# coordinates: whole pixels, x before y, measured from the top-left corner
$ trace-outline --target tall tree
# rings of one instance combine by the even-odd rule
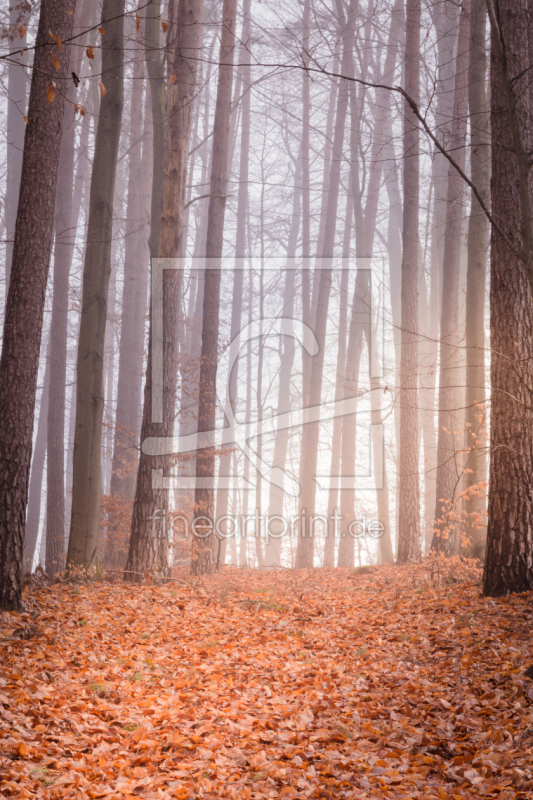
[[[488,0],[487,4],[491,26],[491,67],[490,76],[492,155],[491,197],[493,217],[498,227],[493,224],[491,235],[490,326],[492,358],[491,369],[491,456],[489,484],[487,546],[484,576],[485,595],[499,596],[512,591],[526,591],[533,588],[533,473],[531,467],[533,456],[533,412],[531,406],[531,365],[533,361],[533,248],[530,176],[533,126],[533,93],[528,70],[523,67],[531,63],[533,52],[533,21],[530,0]]]
[[[315,322],[315,335],[319,344],[318,354],[312,358],[309,380],[309,406],[314,407],[320,404],[324,363],[325,340],[332,275],[332,262],[334,248],[343,146],[349,95],[347,80],[340,80],[332,157],[323,246],[320,254],[324,261],[317,274],[318,287],[317,310]],[[300,534],[297,538],[296,568],[313,567],[314,543],[311,521],[315,507],[316,485],[315,479],[319,440],[319,422],[303,424],[299,480],[301,488],[299,500],[299,515],[302,522]],[[342,44],[341,74],[350,75],[353,45],[353,28],[358,5],[356,0],[351,0],[346,15],[341,1],[335,3]],[[307,526],[304,520],[307,516]]]
[[[12,1],[9,10],[9,39],[15,43],[19,52],[11,54],[8,64],[7,111],[6,125],[7,129],[7,166],[5,204],[5,230],[6,246],[5,269],[6,291],[5,295],[6,303],[10,278],[15,228],[19,195],[24,143],[27,94],[27,80],[24,68],[27,64],[27,53],[25,52],[27,37],[24,23],[28,21],[29,3]]]
[[[52,309],[49,352],[50,380],[47,431],[47,482],[46,501],[47,505],[46,558],[46,569],[51,578],[64,567],[65,504],[64,480],[65,393],[66,385],[69,279],[74,247],[73,205],[76,127],[76,117],[69,102],[63,124],[56,205]],[[93,0],[85,0],[77,6],[73,29],[85,31],[89,26],[94,4]],[[83,36],[71,57],[71,70],[78,75],[83,55]],[[74,102],[76,95],[76,87],[72,81],[66,93],[67,101]]]
[[[43,0],[41,5],[30,93],[13,252],[11,276],[6,306],[2,354],[0,361],[0,608],[21,609],[21,581],[35,402],[45,295],[51,247],[64,105],[56,95],[58,90],[64,92],[68,79],[70,47],[66,45],[59,48],[58,40],[62,42],[70,38],[73,24],[72,0]],[[48,76],[54,70],[54,80]]]
[[[50,367],[47,347],[46,363],[41,394],[38,420],[32,459],[26,520],[25,541],[23,567],[23,575],[32,570],[40,526],[41,516],[43,478],[47,447],[47,426],[49,401]]]
[[[164,326],[163,355],[163,399],[162,420],[155,420],[152,411],[152,345],[154,334],[154,318],[150,316],[149,340],[141,434],[141,442],[153,437],[161,437],[163,452],[152,457],[141,451],[138,467],[129,550],[124,576],[129,580],[138,581],[148,569],[160,576],[167,576],[170,569],[168,539],[166,535],[152,535],[158,514],[166,518],[169,506],[169,492],[166,487],[152,488],[152,470],[169,470],[170,461],[164,443],[172,437],[174,429],[178,346],[177,335],[181,296],[181,274],[175,270],[165,270],[163,277],[163,304]],[[169,78],[167,98],[167,120],[168,130],[166,138],[160,212],[155,206],[154,194],[152,198],[152,226],[157,223],[156,216],[160,217],[161,225],[158,252],[159,258],[177,258],[181,252],[184,222],[189,143],[199,55],[203,9],[203,0],[182,0],[178,3],[172,2],[169,8],[169,26],[167,42]],[[150,241],[150,252],[153,259],[156,243],[153,226]],[[154,193],[156,189],[157,172],[154,153]]]
[[[202,328],[202,339],[198,425],[198,433],[213,431],[216,411],[216,373],[218,349],[221,274],[220,261],[222,255],[224,222],[227,191],[232,82],[233,78],[237,0],[224,0],[223,8],[218,80],[214,122],[213,148],[206,248],[207,269],[205,274]],[[194,538],[191,567],[193,574],[210,573],[214,567],[213,555],[214,535],[213,531],[204,538]],[[205,516],[214,526],[214,489],[198,486],[195,491],[195,511],[198,517]],[[197,454],[197,477],[214,479],[215,457],[214,446],[209,446]]]
[[[243,294],[244,288],[244,263],[246,243],[246,214],[248,203],[249,158],[250,154],[251,80],[251,0],[244,0],[239,69],[242,79],[243,97],[241,103],[241,133],[236,238],[236,262],[235,266],[230,331],[230,340],[234,341],[238,336],[241,326]],[[219,489],[217,493],[216,510],[218,520],[227,515],[229,492],[225,489]],[[237,400],[237,366],[229,377],[228,394],[225,402],[235,405]],[[227,447],[220,457],[219,475],[229,475],[232,451]],[[224,563],[225,549],[225,539],[220,544],[217,563]],[[228,172],[231,173],[231,160],[228,158]]]
[[[419,339],[419,417],[422,428],[425,470],[424,479],[424,535],[425,553],[429,552],[432,544],[436,502],[437,435],[435,423],[436,390],[438,370],[438,347],[442,294],[442,279],[445,223],[446,219],[449,163],[436,146],[433,153],[430,192],[432,208],[428,210],[429,262],[429,285],[426,290],[424,272],[420,270],[421,287],[419,331],[421,335]],[[435,115],[435,132],[440,143],[447,147],[451,133],[455,79],[454,72],[454,55],[458,30],[457,19],[459,5],[441,0],[429,5],[436,36],[437,58],[434,92],[436,96]]]
[[[124,0],[104,0],[102,12],[102,64],[101,101],[96,136],[89,203],[87,237],[83,276],[83,291],[77,362],[76,423],[73,462],[72,514],[67,560],[67,568],[94,569],[98,563],[101,481],[101,446],[104,403],[104,350],[113,224],[113,205],[116,171],[124,97]]]
[[[401,297],[401,340],[400,401],[401,405],[398,498],[399,506],[398,563],[417,561],[420,557],[420,527],[418,449],[418,327],[419,187],[420,168],[419,161],[419,127],[409,104],[404,101],[403,144],[403,184],[404,194],[403,217],[403,243]],[[405,91],[418,104],[420,89],[420,36],[421,14],[420,0],[406,0]]]
[[[129,131],[129,155],[124,266],[124,275],[117,389],[117,401],[112,474],[109,493],[131,502],[134,496],[138,425],[139,400],[141,392],[143,360],[144,317],[136,301],[137,294],[145,296],[141,307],[146,304],[148,265],[148,253],[146,245],[146,188],[142,182],[142,170],[149,142],[143,137],[143,84],[144,68],[139,31],[134,48],[134,62],[132,80]]]
[[[475,193],[471,192],[471,206],[468,229],[468,254],[465,339],[466,347],[466,401],[465,424],[466,475],[465,486],[465,534],[469,541],[465,553],[470,557],[484,560],[486,541],[484,483],[487,477],[487,434],[485,372],[485,294],[487,263],[488,233],[489,224]],[[490,199],[490,155],[489,120],[486,85],[487,80],[486,27],[487,12],[485,0],[471,0],[471,39],[468,84],[470,131],[470,160],[472,181],[488,206]]]
[[[452,553],[458,544],[458,534],[455,505],[461,470],[458,455],[462,449],[462,422],[459,418],[460,347],[461,335],[459,324],[459,293],[460,261],[464,212],[465,184],[455,165],[465,168],[468,101],[468,67],[470,43],[470,0],[463,0],[462,4],[457,44],[452,130],[448,147],[454,155],[455,166],[449,165],[444,247],[440,335],[439,401],[435,523],[432,549]]]

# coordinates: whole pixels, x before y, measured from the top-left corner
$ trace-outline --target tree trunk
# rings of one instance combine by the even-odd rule
[[[198,427],[199,433],[213,431],[216,411],[216,374],[218,347],[220,291],[220,270],[219,265],[222,254],[224,221],[228,178],[228,150],[229,140],[237,0],[224,0],[222,19],[221,41],[217,93],[214,122],[213,152],[206,247],[206,259],[213,259],[205,273],[200,380]],[[214,522],[214,489],[197,487],[195,493],[195,513],[207,518],[212,532],[203,538],[194,537],[191,566],[192,574],[202,574],[213,571]],[[215,461],[215,449],[211,446],[197,453],[197,478],[214,479]]]
[[[418,360],[418,273],[419,239],[418,225],[419,209],[419,137],[418,124],[408,104],[404,102],[403,157],[404,192],[402,277],[401,290],[401,341],[400,400],[401,406],[399,468],[399,499],[398,563],[418,561],[420,557],[420,523],[418,457],[418,392],[417,388]],[[416,103],[419,99],[420,65],[420,0],[406,0],[405,90]]]
[[[70,569],[82,568],[88,571],[96,568],[98,563],[101,481],[101,448],[104,401],[104,350],[113,223],[113,207],[116,171],[123,105],[124,45],[124,0],[104,0],[102,16],[105,24],[102,54],[102,73],[106,92],[101,99],[96,137],[89,204],[87,238],[83,278],[83,292],[77,363],[76,424],[73,463],[72,516],[66,567]]]
[[[390,93],[380,89],[377,100],[367,200],[363,210],[359,170],[364,95],[357,96],[354,85],[351,90],[351,186],[355,209],[356,253],[360,258],[372,257],[382,171],[382,150],[387,139],[386,130],[390,112]],[[371,323],[368,312],[371,304],[369,273],[363,269],[357,273],[350,321],[346,363],[343,370],[343,400],[356,396],[358,391],[360,363],[365,333]],[[349,531],[355,508],[355,489],[341,490],[341,531],[338,556],[338,566],[351,567],[354,562],[354,540]],[[341,419],[342,424],[341,443],[341,475],[345,477],[353,476],[355,471],[357,415],[344,415]],[[383,83],[391,83],[394,74],[401,20],[400,11],[400,0],[396,0],[392,13],[387,52],[384,68]],[[378,506],[388,505],[388,488],[384,487],[378,497]],[[372,423],[377,424],[381,418],[379,409],[372,410]],[[390,548],[382,548],[388,557]],[[385,536],[390,537],[390,531],[387,527]]]
[[[485,378],[485,326],[484,321],[488,234],[489,223],[475,195],[472,191],[468,233],[468,256],[465,335],[466,341],[466,402],[465,425],[466,474],[465,487],[465,535],[469,542],[465,550],[465,556],[483,561],[485,556],[486,540],[486,521],[485,488],[487,476],[487,420]],[[471,15],[471,35],[469,73],[469,113],[471,126],[470,155],[472,180],[488,206],[490,202],[490,160],[489,119],[486,86],[487,58],[486,53],[486,0],[472,0]]]
[[[9,58],[8,69],[6,137],[7,151],[7,165],[5,203],[5,238],[6,242],[5,263],[5,279],[6,283],[5,300],[7,302],[12,260],[14,238],[20,187],[25,131],[25,121],[27,97],[27,79],[23,66],[27,64],[27,55],[25,51],[27,43],[26,32],[22,38],[19,36],[18,25],[27,22],[27,13],[21,10],[21,5],[13,0],[13,4],[9,9],[9,28],[13,35],[16,46],[21,48],[21,53]]]
[[[144,330],[144,315],[142,307],[146,305],[146,295],[148,268],[148,255],[145,236],[146,210],[142,170],[146,156],[147,142],[143,135],[143,85],[144,65],[141,59],[141,45],[138,34],[134,49],[134,61],[132,81],[129,132],[129,161],[124,262],[124,275],[117,389],[116,419],[110,493],[131,504],[134,496],[137,459],[138,414],[142,381]],[[137,301],[137,295],[144,295],[144,303]]]
[[[533,473],[531,467],[533,456],[533,412],[531,408],[531,367],[533,356],[533,304],[526,266],[493,226],[491,235],[490,322],[492,360],[491,369],[491,458],[489,484],[487,548],[484,576],[484,594],[498,597],[509,592],[530,591],[533,587]],[[533,103],[529,72],[523,66],[531,63],[532,52],[531,23],[531,3],[527,0],[499,0],[498,22],[505,47],[509,77],[517,76],[513,88],[517,101],[510,102],[502,57],[493,23],[491,41],[491,115],[492,169],[491,188],[492,214],[515,247],[520,250],[522,244],[523,208],[520,195],[520,183],[524,184],[528,175],[520,174],[517,143],[512,134],[515,120],[520,127],[526,151],[531,152],[531,126]]]
[[[50,37],[50,30],[64,42],[71,36],[73,20],[67,11],[74,4],[65,0],[43,0],[39,19],[22,166],[20,192],[15,231],[11,276],[7,300],[2,353],[0,361],[0,608],[20,609],[26,509],[31,458],[34,411],[45,297],[52,238],[64,105],[59,96],[54,99],[56,91],[65,92],[68,76],[70,47],[65,45],[61,51]],[[52,82],[49,77],[52,52],[60,60]]]
[[[47,447],[47,432],[50,377],[50,362],[47,354],[40,404],[38,423],[32,462],[29,489],[29,498],[27,507],[25,545],[23,567],[23,574],[31,572],[38,540],[41,513],[42,491],[43,478]]]
[[[55,218],[55,237],[51,327],[50,332],[50,382],[47,433],[47,480],[46,501],[47,505],[46,556],[46,572],[52,578],[63,569],[65,545],[65,494],[64,490],[65,456],[64,434],[65,430],[65,391],[66,387],[69,281],[77,220],[73,218],[74,164],[76,128],[76,117],[69,106],[63,123]],[[90,0],[77,7],[74,24],[74,30],[89,28],[94,3]],[[80,73],[83,50],[80,46],[74,50],[70,67],[76,74]],[[72,102],[77,94],[72,82],[66,92],[67,101]],[[83,47],[83,40],[78,43]]]
[[[461,423],[458,409],[460,404],[458,388],[460,381],[460,375],[459,280],[465,189],[464,181],[455,167],[449,164],[444,246],[440,340],[439,401],[435,523],[432,549],[452,554],[457,549],[458,541],[456,497],[461,468],[457,458],[462,446],[460,434]],[[468,65],[470,42],[469,0],[463,0],[459,26],[456,63],[452,129],[449,147],[456,163],[464,171],[466,155],[466,130],[468,107]]]
[[[341,279],[336,373],[335,402],[341,401],[344,396],[344,376],[346,365],[347,335],[348,327],[348,286],[350,273],[349,269],[343,269]],[[333,567],[335,563],[335,547],[337,532],[330,524],[338,507],[339,497],[339,490],[330,488],[328,492],[328,505],[327,516],[328,524],[324,547],[324,567]],[[340,475],[342,444],[342,427],[343,417],[337,415],[333,421],[333,426],[331,444],[330,476]],[[343,259],[349,259],[352,235],[353,215],[353,197],[350,192],[347,202],[343,243]]]
[[[241,326],[243,290],[244,284],[244,263],[246,244],[246,212],[248,203],[249,158],[250,144],[250,117],[251,95],[250,90],[251,76],[250,72],[251,56],[251,0],[244,0],[240,55],[240,65],[244,94],[242,101],[238,203],[237,208],[236,243],[235,257],[240,263],[235,265],[230,332],[230,341],[234,341],[238,336]],[[228,395],[225,402],[236,407],[237,401],[237,383],[238,363],[228,378]],[[218,520],[227,515],[229,490],[220,488],[217,493],[216,512]],[[219,476],[229,476],[232,454],[231,449],[227,447],[220,457]],[[219,547],[218,562],[224,563],[226,540],[221,540]],[[231,173],[231,162],[228,162],[228,173]]]
[[[431,237],[429,260],[429,293],[425,327],[423,318],[419,323],[421,336],[419,342],[420,419],[423,427],[424,461],[424,550],[428,554],[433,538],[436,501],[437,440],[435,404],[438,367],[438,346],[442,291],[442,277],[445,222],[446,218],[449,162],[435,147],[433,154],[431,189],[433,204],[430,233]],[[435,122],[435,131],[440,141],[447,147],[449,142],[453,115],[452,111],[454,94],[454,53],[457,34],[457,24],[458,4],[440,2],[429,6],[437,37],[437,72]]]
[[[341,79],[339,88],[327,206],[322,257],[329,260],[329,266],[322,266],[317,277],[319,282],[316,319],[314,332],[319,345],[318,354],[314,356],[311,362],[309,385],[309,407],[320,405],[324,359],[324,350],[332,272],[331,263],[334,249],[337,211],[346,116],[349,96],[347,81]],[[311,518],[314,514],[316,490],[315,476],[318,455],[319,435],[319,422],[304,423],[302,434],[299,481],[301,488],[298,511],[301,522],[300,533],[298,537],[295,564],[296,568],[313,568],[314,556],[314,542]],[[344,14],[342,5],[337,2],[337,14],[342,37],[343,46],[341,66],[341,74],[349,75],[353,48],[353,28],[357,7],[357,0],[350,0],[347,19]]]
[[[158,253],[159,258],[176,258],[181,254],[189,145],[194,97],[197,85],[196,74],[201,42],[203,0],[182,0],[176,5],[173,1],[169,10],[169,33],[167,44],[169,75],[176,78],[175,82],[169,79],[166,115],[168,130],[165,149],[161,202],[161,210],[154,208],[158,176],[155,151],[152,204],[152,225],[161,217],[161,228]],[[147,570],[160,577],[167,577],[170,571],[168,534],[161,520],[166,518],[169,506],[169,492],[167,488],[152,488],[152,470],[169,471],[171,459],[166,455],[148,456],[141,450],[137,475],[129,551],[125,571],[125,579],[138,582]],[[181,276],[179,271],[165,270],[163,277],[163,308],[164,320],[163,363],[163,398],[162,421],[154,421],[152,406],[152,340],[154,333],[154,319],[150,316],[149,338],[141,437],[141,442],[152,437],[172,437],[174,428],[178,346],[177,336],[181,297]],[[150,244],[151,258],[155,255],[153,248],[157,245],[152,229]],[[154,151],[157,143],[154,137]]]

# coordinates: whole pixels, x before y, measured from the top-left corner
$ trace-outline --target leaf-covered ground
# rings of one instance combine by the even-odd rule
[[[429,564],[414,568],[380,567],[371,572],[326,571],[262,573],[232,570],[197,583],[186,580],[159,587],[99,583],[29,588],[24,595],[28,613],[0,615],[0,771],[2,796],[20,798],[288,798],[533,798],[533,682],[524,673],[532,664],[533,595],[525,594],[498,600],[482,598],[476,573],[429,574]]]

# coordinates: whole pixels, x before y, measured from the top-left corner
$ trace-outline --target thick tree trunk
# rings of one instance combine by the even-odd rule
[[[459,297],[459,279],[465,192],[465,184],[457,169],[449,164],[443,265],[439,389],[439,397],[435,524],[432,549],[452,554],[458,547],[457,509],[455,503],[461,471],[458,455],[462,448],[462,427],[459,411],[460,356]],[[469,0],[462,1],[457,47],[452,129],[449,147],[458,166],[464,171],[466,156],[466,135],[468,104],[468,66],[470,42]]]
[[[71,525],[67,559],[67,568],[93,570],[98,563],[101,481],[101,448],[104,401],[104,349],[110,267],[115,179],[123,106],[124,41],[124,0],[105,0],[102,13],[105,34],[102,38],[102,69],[105,91],[101,99],[95,146],[89,205],[89,219],[83,278],[83,292],[77,363],[76,424],[73,463],[73,491]]]
[[[216,373],[218,350],[220,287],[221,272],[218,266],[222,255],[224,222],[228,175],[228,151],[230,128],[231,99],[234,59],[236,13],[237,0],[224,0],[222,19],[221,41],[217,93],[214,122],[213,151],[206,246],[206,259],[212,259],[205,274],[200,375],[200,385],[198,427],[200,433],[214,430],[216,407]],[[192,574],[202,574],[212,572],[214,565],[213,559],[214,539],[214,489],[196,487],[195,495],[195,514],[207,518],[206,526],[211,525],[211,533],[203,538],[194,537],[191,564]],[[197,477],[214,479],[215,461],[215,447],[208,447],[197,453]]]
[[[399,480],[399,499],[398,562],[418,561],[420,557],[420,526],[418,452],[418,271],[419,243],[418,221],[419,213],[419,135],[418,124],[406,101],[404,107],[403,154],[404,197],[403,220],[403,245],[401,299],[401,347],[400,392],[401,414],[400,425]],[[419,98],[420,68],[420,0],[406,0],[405,90],[416,103]]]
[[[466,474],[465,487],[465,534],[468,542],[464,555],[484,561],[486,542],[486,517],[485,488],[487,476],[487,424],[485,362],[485,326],[484,322],[488,235],[489,223],[475,195],[471,191],[471,206],[468,231],[468,257],[465,336],[466,340],[466,402],[465,425]],[[488,205],[490,201],[490,158],[489,119],[486,86],[487,61],[486,50],[486,0],[471,0],[471,33],[469,75],[469,113],[471,129],[470,150],[471,176],[474,184]]]
[[[66,13],[73,3],[65,0],[43,0],[40,11],[26,131],[9,291],[7,299],[2,354],[0,361],[0,608],[13,609],[21,608],[21,582],[35,401],[45,296],[51,247],[63,117],[65,104],[54,94],[65,91],[68,74],[70,47],[63,46],[61,52],[50,36],[49,30],[63,41],[71,36],[73,14]],[[54,81],[50,80],[52,53],[60,60]]]
[[[154,188],[152,198],[152,227],[161,217],[161,227],[158,252],[159,258],[176,258],[181,254],[188,164],[188,155],[193,105],[197,82],[196,78],[201,42],[203,0],[182,0],[176,5],[173,1],[169,10],[169,28],[167,46],[169,57],[169,76],[166,116],[168,128],[166,139],[160,211],[154,207],[159,176],[155,152],[157,144],[154,138]],[[125,579],[138,582],[147,570],[160,577],[167,577],[170,573],[168,532],[161,521],[166,518],[169,506],[169,492],[167,488],[152,488],[152,470],[170,471],[170,457],[163,455],[149,456],[141,451],[137,475],[129,551],[125,571]],[[178,270],[165,270],[163,277],[163,304],[164,326],[163,355],[163,412],[161,421],[154,421],[152,410],[152,344],[154,320],[150,317],[149,339],[141,436],[141,442],[150,437],[172,437],[174,429],[178,346],[177,337],[181,292],[181,276]],[[151,258],[155,256],[154,249],[156,245],[153,226],[150,241]]]
[[[533,413],[531,409],[531,366],[533,362],[533,304],[526,266],[493,226],[491,237],[491,383],[492,387],[487,549],[484,576],[485,595],[499,596],[513,591],[530,591],[533,587]],[[530,154],[533,113],[533,101],[529,72],[523,67],[530,64],[532,56],[531,21],[531,3],[527,0],[498,0],[498,22],[505,49],[509,77],[515,80],[512,88],[517,99],[511,103],[501,52],[492,23],[491,52],[491,115],[492,167],[491,189],[492,213],[517,250],[522,246],[523,207],[529,198],[520,197],[520,182],[524,186],[528,176],[520,173],[517,140],[512,134],[515,121],[519,126],[526,152]]]

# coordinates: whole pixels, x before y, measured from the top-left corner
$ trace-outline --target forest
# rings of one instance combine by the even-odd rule
[[[0,5],[0,553],[0,788],[6,797],[287,798],[527,798],[533,796],[533,230],[533,0],[139,0],[11,0]]]

